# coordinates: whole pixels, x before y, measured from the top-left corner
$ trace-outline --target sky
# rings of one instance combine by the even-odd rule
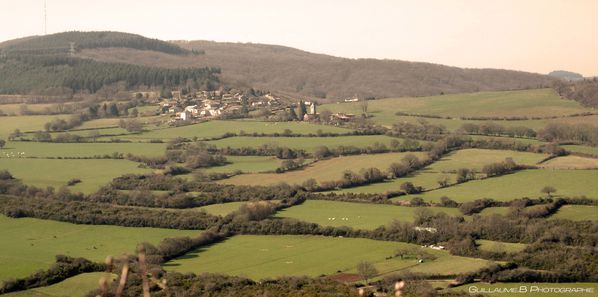
[[[129,32],[166,40],[205,40],[275,44],[293,47],[312,52],[351,58],[373,58],[428,62],[469,68],[500,68],[545,73],[555,70],[569,70],[588,76],[598,76],[598,0],[328,0],[104,0],[98,1],[62,0],[46,0],[47,34],[65,31],[96,31],[105,30]],[[0,0],[0,41],[27,36],[44,34],[44,0]]]

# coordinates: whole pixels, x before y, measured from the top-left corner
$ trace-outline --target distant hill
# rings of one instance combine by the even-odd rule
[[[365,59],[348,59],[313,53],[282,46],[258,44],[228,43],[205,41],[178,42],[176,44],[184,48],[205,51],[203,55],[189,57],[177,57],[160,53],[127,49],[108,49],[86,50],[82,52],[83,56],[103,61],[138,63],[163,67],[216,66],[222,69],[222,81],[240,86],[247,86],[289,94],[325,98],[344,98],[356,95],[363,97],[422,96],[450,93],[531,88],[550,85],[553,79],[547,76],[523,72],[492,69],[465,69],[434,64],[391,60]]]
[[[4,53],[25,53],[57,49],[64,52],[69,42],[76,42],[77,58],[88,58],[102,62],[151,66],[162,68],[215,67],[221,69],[220,82],[235,87],[249,87],[276,92],[282,95],[327,98],[331,100],[355,96],[369,97],[423,96],[453,93],[523,89],[550,86],[555,79],[545,75],[516,71],[493,69],[467,69],[427,63],[371,59],[349,59],[311,53],[293,48],[273,45],[213,42],[209,41],[175,41],[169,43],[132,34],[113,32],[67,32],[47,36],[24,38],[0,44],[0,49]]]
[[[5,53],[40,54],[67,53],[70,49],[70,43],[73,42],[76,50],[117,47],[115,48],[129,48],[143,50],[148,50],[177,55],[191,54],[191,51],[182,48],[174,44],[156,39],[152,39],[134,34],[108,31],[88,32],[83,32],[73,31],[40,36],[28,37],[0,43],[0,49]]]
[[[198,55],[202,52],[185,49],[171,43],[132,34],[115,32],[67,32],[56,34],[23,38],[0,43],[0,94],[51,94],[67,95],[77,92],[94,93],[108,85],[123,82],[127,89],[135,89],[142,86],[158,89],[165,88],[173,88],[191,84],[199,89],[219,85],[218,74],[220,70],[216,68],[196,67],[187,67],[176,69],[146,66],[135,63],[110,63],[83,58],[76,53],[86,49],[123,48],[147,51],[180,57]],[[74,48],[75,55],[70,55]],[[73,49],[70,42],[74,43]]]
[[[571,81],[574,81],[583,80],[584,78],[581,74],[573,72],[561,70],[557,70],[549,73],[548,75],[554,77]]]

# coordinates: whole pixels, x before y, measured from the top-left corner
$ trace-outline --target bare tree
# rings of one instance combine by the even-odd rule
[[[367,284],[369,279],[370,279],[378,274],[377,270],[372,263],[365,261],[361,261],[357,266],[357,271],[360,276],[365,282]]]
[[[362,109],[363,114],[367,115],[368,109],[368,100],[364,98],[360,103],[361,111]]]

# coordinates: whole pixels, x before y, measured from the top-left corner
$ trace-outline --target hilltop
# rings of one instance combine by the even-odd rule
[[[176,41],[168,42],[132,34],[116,32],[67,32],[50,35],[28,37],[0,43],[0,50],[4,57],[2,63],[10,66],[2,69],[12,71],[11,85],[2,87],[2,93],[34,93],[51,87],[63,87],[72,88],[72,84],[64,84],[70,79],[56,79],[51,81],[34,73],[19,71],[30,67],[15,67],[14,60],[5,61],[13,56],[22,65],[24,57],[36,57],[35,66],[46,66],[47,62],[39,62],[39,56],[68,56],[71,52],[70,43],[74,41],[74,60],[93,60],[103,66],[109,63],[110,68],[127,66],[113,66],[131,64],[158,69],[189,68],[204,69],[208,67],[221,70],[220,81],[227,86],[242,88],[252,88],[276,92],[282,95],[309,97],[334,100],[355,96],[376,98],[408,96],[428,96],[440,94],[537,88],[551,85],[555,78],[544,75],[517,71],[494,69],[469,69],[426,63],[395,60],[361,59],[350,59],[312,53],[284,46],[247,43],[231,43],[207,41]],[[175,87],[183,82],[174,82],[167,85],[151,83],[153,87]],[[127,81],[129,86],[136,87],[136,80],[132,78],[133,82]],[[87,89],[92,92],[100,88],[101,84]],[[60,65],[72,66],[70,61],[61,61]]]
[[[237,86],[247,86],[285,93],[291,95],[311,96],[333,99],[350,97],[356,95],[362,97],[423,96],[445,93],[454,93],[531,88],[550,85],[552,79],[544,75],[515,71],[492,69],[469,69],[426,63],[391,60],[365,59],[350,59],[312,53],[284,46],[248,43],[233,43],[206,41],[177,41],[173,43],[187,49],[200,51],[205,54],[193,56],[175,56],[162,53],[123,48],[82,50],[81,56],[101,61],[132,63],[163,67],[197,67],[214,66],[222,69],[222,80]]]

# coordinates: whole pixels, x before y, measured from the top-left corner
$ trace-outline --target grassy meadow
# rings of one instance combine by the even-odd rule
[[[476,240],[476,244],[479,244],[478,248],[483,251],[498,252],[502,252],[515,253],[524,250],[527,245],[526,244],[514,243],[503,242],[487,240]]]
[[[594,147],[581,145],[562,145],[561,147],[567,150],[572,152],[586,154],[591,155],[598,156],[598,147]]]
[[[449,274],[475,270],[488,265],[489,261],[478,259],[450,256],[447,252],[427,249],[430,253],[437,255],[438,259],[420,264],[414,259],[406,259],[394,258],[386,261],[386,257],[392,256],[397,248],[421,248],[417,245],[403,243],[371,240],[367,239],[285,235],[281,236],[238,235],[219,243],[192,252],[164,264],[165,269],[171,271],[200,273],[205,272],[215,272],[247,277],[254,279],[260,279],[285,275],[292,276],[308,276],[331,275],[338,271],[352,273],[359,262],[364,260],[372,262],[379,270],[381,274],[407,269],[430,273]]]
[[[577,156],[573,155],[568,155],[570,156],[566,156],[554,158],[543,163],[541,165],[542,168],[557,169],[598,169],[598,159],[594,158],[590,158]]]
[[[598,188],[595,181],[598,180],[598,170],[553,170],[539,169],[537,170],[525,170],[503,176],[471,181],[446,188],[431,191],[420,194],[404,196],[396,198],[397,200],[410,199],[414,197],[421,197],[429,201],[439,201],[440,197],[446,196],[456,201],[461,202],[471,201],[484,198],[490,198],[501,201],[508,201],[524,197],[533,198],[545,197],[547,195],[539,191],[545,186],[553,186],[558,190],[553,196],[557,196],[579,197],[584,196],[594,199],[598,197]]]
[[[594,221],[598,221],[598,206],[578,205],[565,205],[560,208],[556,213],[549,217],[549,219],[566,219],[575,221],[590,220]]]
[[[450,183],[456,183],[456,176],[455,172],[460,168],[468,168],[480,171],[485,165],[497,162],[501,162],[510,156],[517,164],[533,165],[545,158],[547,155],[532,153],[501,150],[473,149],[463,149],[451,153],[421,170],[415,172],[406,177],[390,180],[386,182],[339,190],[340,193],[383,193],[400,190],[400,185],[406,182],[410,182],[417,186],[421,186],[427,190],[439,188],[438,180],[448,179]]]
[[[343,156],[315,162],[302,169],[290,171],[283,173],[248,174],[238,175],[223,181],[225,183],[240,185],[257,185],[276,184],[281,182],[285,182],[291,184],[300,184],[308,179],[313,178],[320,182],[325,181],[332,181],[341,179],[343,172],[347,170],[351,170],[357,172],[362,168],[376,167],[383,171],[387,169],[390,164],[394,162],[400,162],[407,154],[412,154],[421,158],[425,157],[424,153],[416,152],[405,152],[401,153],[368,154],[349,156]]]
[[[214,120],[206,122],[178,127],[162,128],[151,130],[138,134],[133,134],[119,137],[119,138],[137,141],[145,141],[155,139],[169,140],[179,137],[203,139],[207,139],[221,136],[227,133],[239,133],[244,132],[249,134],[254,133],[263,133],[267,134],[282,133],[286,130],[290,130],[294,133],[305,134],[315,134],[319,131],[327,133],[348,133],[352,130],[337,127],[299,122],[263,122],[246,120],[237,121]]]
[[[424,209],[434,212],[444,212],[450,215],[460,215],[458,208],[427,207],[423,208],[390,205],[384,204],[373,204],[317,200],[309,200],[299,205],[279,211],[275,216],[280,217],[293,218],[309,222],[316,223],[320,225],[337,227],[342,226],[348,226],[357,229],[374,229],[378,227],[387,225],[395,220],[406,222],[413,222],[418,212]]]
[[[227,203],[215,204],[194,208],[194,210],[203,210],[210,214],[220,216],[225,216],[237,210],[243,205],[247,204],[247,202],[229,202]]]
[[[133,253],[137,244],[143,242],[148,242],[156,244],[163,238],[182,236],[193,236],[198,235],[200,231],[185,230],[187,231],[152,228],[137,228],[102,225],[80,225],[68,223],[30,218],[13,219],[0,215],[0,234],[4,238],[8,238],[0,246],[0,281],[10,278],[24,277],[40,269],[46,269],[55,262],[55,255],[65,255],[75,257],[84,257],[93,261],[103,261],[107,255],[117,256],[127,253]]]
[[[524,116],[531,117],[562,116],[584,112],[590,110],[571,100],[563,100],[551,89],[535,89],[535,90],[484,92],[412,98],[394,98],[374,100],[368,102],[368,114],[373,116],[373,122],[384,125],[392,125],[400,119],[394,113],[400,112],[448,117],[503,117]],[[353,103],[339,103],[321,105],[320,110],[328,110],[334,112],[341,112],[361,114],[360,102]]]
[[[231,163],[223,166],[217,166],[203,169],[200,171],[207,173],[232,173],[236,171],[241,171],[245,173],[256,173],[276,170],[277,168],[281,166],[281,161],[275,157],[267,156],[226,156],[227,161]]]
[[[8,297],[51,297],[60,296],[83,297],[89,292],[98,288],[99,288],[99,280],[104,277],[110,278],[114,280],[117,276],[113,274],[109,274],[101,272],[94,272],[90,273],[84,273],[68,278],[65,280],[49,286],[36,288],[28,290],[9,293],[2,296]]]
[[[19,129],[21,132],[25,132],[34,131],[44,130],[44,124],[53,120],[57,118],[66,118],[69,116],[53,116],[42,115],[38,116],[0,116],[0,138],[6,139],[15,129]]]
[[[372,145],[376,142],[389,146],[392,140],[397,138],[381,135],[367,135],[363,136],[349,136],[327,137],[250,137],[246,136],[242,137],[233,137],[207,142],[218,147],[229,147],[233,148],[250,147],[259,147],[263,145],[275,145],[298,149],[302,149],[308,152],[312,152],[320,146],[326,146],[330,148],[334,148],[340,146],[353,146],[362,148]],[[425,143],[425,141],[418,141],[421,143]]]
[[[71,191],[78,191],[86,193],[90,193],[95,191],[100,187],[108,183],[114,178],[129,173],[134,174],[151,173],[151,169],[139,168],[139,164],[128,160],[112,159],[54,159],[0,158],[0,170],[5,169],[12,173],[16,178],[21,179],[23,183],[40,187],[46,187],[51,186],[57,189],[66,185],[68,181],[74,178],[79,178],[82,182],[70,187]]]
[[[111,155],[114,153],[121,153],[125,155],[130,154],[152,157],[161,156],[165,154],[167,144],[163,143],[70,143],[29,142],[24,141],[10,142],[0,151],[0,158],[5,158],[9,156],[18,156],[21,152],[26,157],[49,158],[67,157],[72,158],[89,157]]]

